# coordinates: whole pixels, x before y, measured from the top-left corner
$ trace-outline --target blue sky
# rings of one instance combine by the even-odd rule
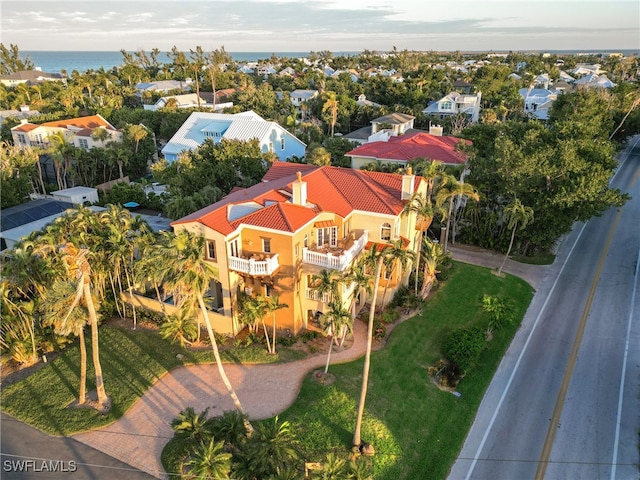
[[[636,0],[607,1],[585,0],[544,1],[512,0],[493,1],[417,0],[190,0],[179,1],[149,0],[112,1],[96,0],[77,1],[61,0],[2,0],[0,7],[0,39],[3,44],[15,43],[23,50],[102,50],[109,51],[159,48],[164,51],[175,45],[183,51],[199,45],[208,50],[224,45],[227,51],[347,51],[404,49],[415,50],[571,50],[640,49],[640,2]]]

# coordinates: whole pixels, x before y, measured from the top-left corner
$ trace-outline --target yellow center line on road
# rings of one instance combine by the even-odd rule
[[[549,425],[534,478],[536,480],[542,480],[544,478],[554,442],[555,436],[558,428],[568,389],[576,362],[582,339],[600,277],[606,258],[609,249],[622,214],[622,208],[620,208],[610,229],[608,237],[597,267],[583,312],[565,371],[560,389]],[[637,169],[631,184],[632,188],[640,174],[640,169]]]

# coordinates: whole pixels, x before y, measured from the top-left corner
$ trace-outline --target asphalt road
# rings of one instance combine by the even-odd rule
[[[52,437],[1,412],[0,433],[0,479],[5,480],[44,480],[55,479],[86,480],[113,479],[150,480],[155,478],[109,456],[93,448],[67,437]]]
[[[578,224],[561,245],[555,263],[541,283],[529,309],[483,400],[475,421],[449,477],[450,480],[575,479],[635,479],[640,478],[638,440],[640,425],[640,279],[640,178],[640,138],[620,156],[621,164],[612,184],[634,197],[622,209],[612,209],[585,224]]]

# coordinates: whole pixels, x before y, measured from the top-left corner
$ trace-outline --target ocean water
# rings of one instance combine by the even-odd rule
[[[21,51],[21,56],[25,57],[28,55],[36,67],[47,73],[58,73],[64,70],[69,74],[75,70],[82,73],[90,69],[96,70],[102,67],[106,70],[123,64],[123,54],[119,51]],[[299,58],[308,56],[310,52],[228,52],[236,62],[250,62],[269,58],[274,54],[278,57]],[[165,52],[161,52],[157,59],[161,63],[170,63],[170,59]],[[359,52],[332,52],[334,56],[349,55],[357,54]]]

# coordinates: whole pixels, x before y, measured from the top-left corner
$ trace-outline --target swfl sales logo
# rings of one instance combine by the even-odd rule
[[[77,463],[73,460],[68,461],[58,460],[44,460],[29,459],[25,460],[3,460],[3,470],[6,472],[52,472],[69,473],[77,471]]]

